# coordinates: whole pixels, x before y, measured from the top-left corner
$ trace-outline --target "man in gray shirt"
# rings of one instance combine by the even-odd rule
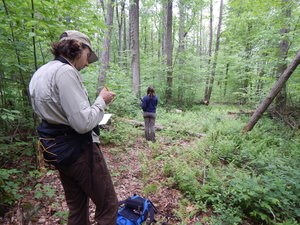
[[[96,207],[95,219],[98,224],[105,225],[115,225],[118,206],[118,202],[111,178],[104,159],[99,147],[99,132],[98,125],[104,115],[104,110],[107,104],[111,102],[115,95],[104,87],[92,105],[90,104],[87,92],[83,84],[79,71],[98,59],[92,49],[89,38],[84,34],[78,31],[72,30],[64,32],[61,36],[60,40],[52,45],[52,52],[55,57],[55,59],[40,67],[33,75],[29,85],[29,90],[31,98],[33,110],[38,114],[42,121],[38,128],[40,148],[43,152],[45,161],[55,166],[59,172],[69,210],[68,225],[85,225],[90,224],[89,217],[89,198],[95,203]]]

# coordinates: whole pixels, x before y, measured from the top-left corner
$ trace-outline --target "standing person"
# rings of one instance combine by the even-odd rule
[[[58,42],[52,44],[52,52],[55,59],[40,67],[33,75],[29,85],[29,90],[33,108],[42,120],[38,128],[40,146],[44,155],[45,161],[54,165],[59,172],[61,181],[64,189],[66,201],[69,209],[68,225],[86,225],[90,224],[89,217],[89,198],[96,204],[95,220],[97,224],[106,225],[115,225],[118,206],[118,202],[110,174],[107,167],[105,160],[99,148],[99,131],[98,124],[103,117],[106,104],[110,103],[116,94],[105,89],[101,91],[93,104],[89,102],[88,95],[83,83],[79,71],[99,59],[92,50],[89,38],[84,34],[78,31],[70,30],[63,33]]]
[[[153,87],[149,86],[147,89],[147,95],[144,96],[141,100],[141,106],[143,110],[143,114],[145,126],[145,137],[147,141],[151,141],[154,142],[156,141],[155,136],[155,126],[156,112],[156,108],[158,103],[158,99],[156,95],[155,96],[155,91]]]

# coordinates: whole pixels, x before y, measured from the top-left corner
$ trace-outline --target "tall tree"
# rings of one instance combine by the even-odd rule
[[[163,7],[161,7],[160,12],[160,20],[158,36],[158,42],[161,46],[160,50],[158,52],[158,58],[162,57],[163,59],[164,61],[165,59],[163,57],[165,57],[165,44],[166,22],[166,13],[165,15],[166,9],[166,2],[163,2]]]
[[[140,97],[141,93],[140,88],[140,60],[139,39],[139,0],[134,0],[130,5],[129,11],[130,29],[130,40],[131,60],[132,78],[133,90],[137,97]]]
[[[211,63],[212,51],[213,33],[213,4],[212,0],[210,0],[210,15],[209,30],[210,30],[209,34],[209,38],[208,55],[208,72],[206,73],[209,73],[211,69]],[[206,80],[205,89],[204,98],[203,102],[206,104],[208,104],[210,98],[208,92],[209,94],[210,76],[207,76]]]
[[[32,37],[33,53],[34,60],[35,70],[37,70],[38,69],[37,62],[36,44],[35,33],[35,27],[36,26],[32,25],[32,30],[31,28],[32,33]],[[34,0],[31,0],[31,7],[32,11],[31,16],[32,14],[32,20],[34,20],[35,13]]]
[[[253,34],[253,28],[254,24],[250,21],[248,21],[246,25],[247,25],[247,34],[245,46],[245,62],[246,62],[244,67],[245,67],[243,72],[244,74],[243,78],[240,80],[242,81],[241,86],[242,93],[243,93],[240,98],[240,104],[246,104],[247,102],[248,97],[249,93],[249,86],[251,82],[251,76],[250,78],[251,70],[252,69],[250,65],[251,59],[251,52],[253,47],[250,39],[251,35],[252,32]]]
[[[201,7],[201,10],[199,14],[199,22],[198,29],[199,29],[197,37],[197,51],[200,57],[202,55],[203,51],[202,47],[203,49],[202,41],[203,43],[203,27],[202,29],[203,25],[203,10]]]
[[[127,18],[125,11],[125,2],[123,2],[122,5],[122,9],[121,13],[123,21],[123,56],[125,59],[123,61],[123,65],[126,69],[128,63],[127,60],[127,56],[128,56],[127,52],[128,48],[127,35],[128,35],[127,28],[127,23],[126,16]]]
[[[166,4],[165,5],[165,27],[164,46],[164,55],[166,62],[167,78],[166,97],[166,103],[170,103],[172,98],[172,91],[173,77],[172,58],[173,51],[172,36],[172,32],[173,12],[173,4],[172,0],[168,0]]]
[[[100,60],[101,66],[99,75],[98,79],[97,92],[98,92],[104,87],[106,80],[107,70],[109,69],[110,57],[110,50],[112,33],[113,25],[114,5],[115,0],[109,0],[107,4],[107,12],[106,16],[105,21],[107,27],[105,33],[103,41],[103,45],[102,52]]]
[[[286,59],[288,54],[289,44],[287,34],[289,31],[289,26],[286,21],[290,20],[291,14],[291,9],[290,7],[291,5],[289,0],[282,0],[282,12],[283,16],[282,21],[284,21],[281,30],[280,29],[281,40],[279,44],[279,56],[277,70],[277,76],[279,77],[287,67]],[[281,113],[285,111],[287,99],[287,94],[286,85],[283,86],[283,87],[276,97],[275,102],[275,107],[278,112]]]
[[[123,2],[119,2],[119,4],[117,4],[115,8],[116,10],[116,19],[118,27],[118,60],[120,66],[121,64],[122,47],[122,32],[123,24],[122,11],[124,8],[125,3],[122,1]],[[121,16],[119,13],[119,5],[121,8]]]
[[[185,62],[183,56],[185,48],[185,37],[187,33],[185,30],[185,17],[186,19],[185,10],[184,0],[179,0],[179,21],[178,40],[178,46],[177,53],[175,57],[174,64],[176,63],[176,57],[178,57],[178,64],[180,70],[182,70],[183,67]],[[178,100],[181,104],[183,100],[183,96],[186,94],[184,92],[185,88],[182,88],[182,85],[178,85]],[[184,78],[185,74],[181,72],[179,75],[178,79],[184,82]]]
[[[122,0],[121,2],[120,0],[116,6],[116,19],[118,27],[118,62],[119,66],[126,66],[126,57],[125,59],[126,54],[127,44],[127,40],[126,35],[127,37],[126,24],[125,4],[125,1]],[[120,11],[119,9],[120,7]]]
[[[223,8],[223,0],[220,0],[220,6],[219,17],[217,33],[216,38],[216,43],[214,56],[213,63],[211,71],[211,75],[210,75],[208,88],[206,89],[207,91],[207,93],[205,93],[205,101],[208,103],[210,100],[212,92],[212,90],[214,82],[215,73],[217,64],[218,54],[220,42],[220,38],[222,22]]]

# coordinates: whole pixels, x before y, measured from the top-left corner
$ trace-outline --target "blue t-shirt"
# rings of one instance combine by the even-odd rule
[[[142,101],[141,106],[144,112],[147,112],[156,113],[156,108],[158,103],[158,99],[156,95],[152,96],[147,95],[143,97]]]

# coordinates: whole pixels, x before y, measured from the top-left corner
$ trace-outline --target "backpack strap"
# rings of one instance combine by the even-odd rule
[[[151,208],[149,210],[149,216],[148,214],[149,220],[149,224],[154,223],[152,222],[156,222],[154,218],[154,210],[155,209]]]
[[[144,209],[144,205],[142,201],[140,201],[130,198],[127,199],[119,202],[119,205],[123,205],[124,203],[125,207],[126,207],[130,209],[133,209],[141,211]]]
[[[149,220],[150,224],[154,222],[155,224],[156,220],[154,218],[155,213],[159,212],[158,211],[154,205],[150,200],[147,200],[148,204],[150,204],[149,208],[148,206],[149,210],[149,216],[148,216],[150,220],[150,222]]]

